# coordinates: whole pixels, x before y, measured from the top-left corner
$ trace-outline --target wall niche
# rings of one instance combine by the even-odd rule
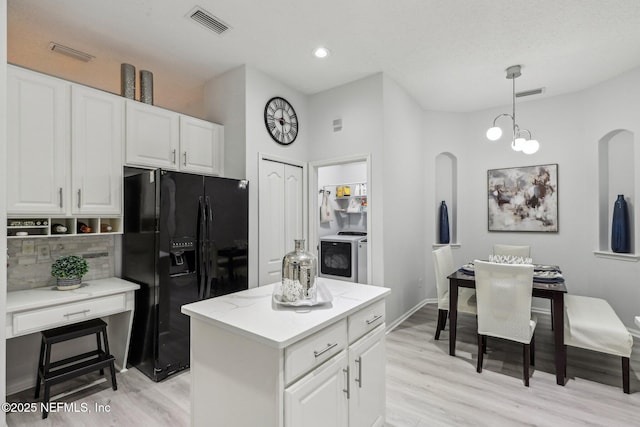
[[[633,132],[625,129],[617,129],[606,134],[598,141],[598,160],[599,164],[598,189],[598,224],[599,228],[598,241],[598,250],[594,252],[597,256],[633,261],[637,261],[640,257],[636,254],[636,234],[635,227],[636,221],[635,202],[636,198],[635,169],[634,165],[635,159],[635,144]],[[624,195],[629,211],[631,252],[627,254],[613,252],[611,248],[611,230],[614,202],[620,194]]]
[[[450,244],[453,246],[460,246],[457,237],[457,160],[456,156],[448,152],[442,152],[435,157],[435,198],[434,202],[435,216],[435,222],[434,226],[435,240],[434,246],[442,246],[439,242],[439,210],[441,202],[444,200],[448,208],[450,231]]]

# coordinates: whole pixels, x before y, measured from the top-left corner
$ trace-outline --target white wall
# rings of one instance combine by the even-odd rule
[[[384,128],[383,159],[382,165],[384,180],[382,184],[384,196],[383,202],[384,216],[384,284],[393,290],[387,300],[387,316],[391,323],[426,298],[425,268],[428,242],[425,238],[425,190],[429,182],[425,180],[426,170],[421,154],[424,149],[421,129],[422,111],[418,104],[396,83],[387,77],[383,78]]]
[[[209,81],[205,85],[204,92],[206,119],[218,123],[224,124],[224,176],[239,179],[246,179],[246,90],[246,66],[241,66],[225,73]]]
[[[378,74],[310,96],[308,114],[312,118],[309,122],[311,144],[309,155],[309,160],[318,161],[371,154],[371,179],[368,183],[368,202],[370,206],[368,213],[372,227],[368,229],[370,258],[372,263],[370,283],[377,285],[384,285],[383,250],[384,246],[383,225],[383,155],[382,151],[383,137],[383,113],[382,75]],[[339,132],[333,132],[333,121],[336,117],[343,119],[343,129]]]
[[[0,181],[0,398],[2,402],[6,402],[6,341],[5,337],[6,307],[6,256],[7,252],[6,229],[6,177],[3,177]],[[0,169],[4,175],[6,171],[6,147],[7,143],[6,124],[6,54],[6,37],[0,37],[0,58]],[[7,32],[7,7],[6,0],[0,0],[0,35],[5,35]],[[0,425],[6,425],[6,416],[3,410],[0,415]]]
[[[487,142],[485,132],[496,115],[508,110],[509,106],[470,114],[448,115],[441,113],[425,112],[425,138],[429,146],[427,157],[432,163],[439,152],[448,151],[458,156],[458,240],[462,246],[455,260],[459,264],[470,259],[489,256],[493,243],[530,244],[534,262],[559,264],[562,268],[570,293],[606,298],[627,326],[633,327],[633,316],[640,314],[640,288],[637,281],[640,276],[640,263],[600,258],[593,255],[598,246],[598,140],[614,129],[627,129],[634,133],[634,158],[635,170],[640,164],[639,142],[640,134],[640,68],[583,92],[536,101],[517,102],[518,122],[520,126],[531,130],[541,145],[539,152],[530,156],[512,151],[506,138],[496,143]],[[543,164],[558,163],[559,233],[491,233],[487,231],[487,217],[486,174],[488,169]],[[638,185],[631,196],[634,202],[638,200]],[[548,309],[548,302],[536,301],[536,305]],[[427,233],[435,232],[435,227],[427,226]],[[431,217],[433,211],[428,209],[427,216]],[[636,180],[635,176],[629,176],[628,180]],[[429,218],[432,225],[436,218]]]
[[[258,286],[258,255],[258,174],[259,154],[270,154],[279,158],[305,162],[309,160],[310,140],[308,104],[307,97],[254,68],[246,67],[246,178],[250,181],[249,226],[250,233],[249,254],[249,287]],[[268,132],[264,123],[264,109],[267,101],[276,95],[287,99],[295,110],[299,119],[299,132],[296,140],[291,144],[287,146],[280,145],[273,140]],[[304,230],[305,236],[308,230]]]

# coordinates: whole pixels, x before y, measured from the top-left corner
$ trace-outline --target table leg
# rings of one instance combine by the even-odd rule
[[[556,381],[558,385],[565,386],[566,358],[566,348],[564,344],[564,294],[561,292],[555,292],[553,296],[553,307],[552,318],[554,326],[555,356]]]
[[[457,312],[458,290],[458,285],[456,280],[450,279],[449,306],[449,326],[450,330],[449,347],[449,352],[451,356],[455,356],[456,339],[457,323]]]

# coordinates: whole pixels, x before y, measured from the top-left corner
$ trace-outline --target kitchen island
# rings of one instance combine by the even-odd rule
[[[364,285],[322,278],[320,282],[329,290],[333,298],[331,302],[313,307],[289,307],[278,304],[272,300],[273,284],[182,306],[182,312],[191,317],[191,425],[300,427],[313,426],[380,426],[384,424],[385,393],[385,353],[384,349],[385,307],[384,298],[391,292],[388,288]]]

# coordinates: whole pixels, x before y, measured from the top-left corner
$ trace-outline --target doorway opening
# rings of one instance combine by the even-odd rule
[[[310,194],[309,248],[315,248],[318,259],[318,276],[365,284],[370,283],[371,247],[372,241],[370,233],[371,210],[370,161],[368,155],[310,163]]]

